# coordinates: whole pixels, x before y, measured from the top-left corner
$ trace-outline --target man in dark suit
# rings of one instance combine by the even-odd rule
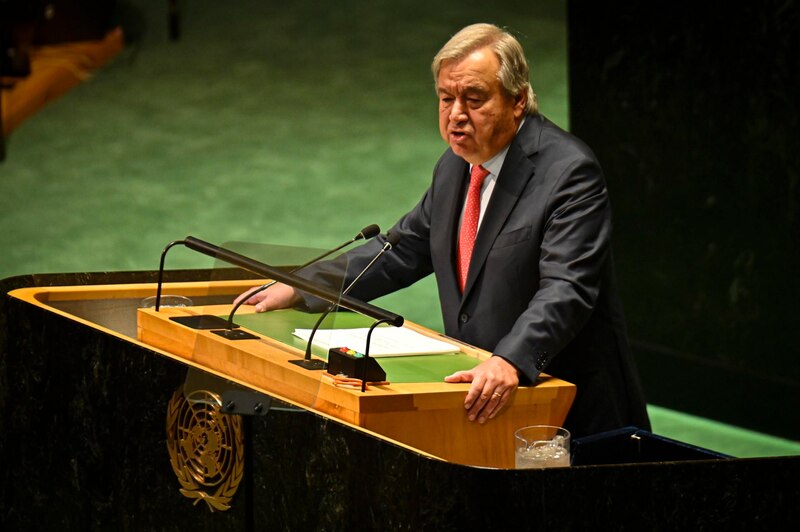
[[[401,235],[400,241],[357,282],[350,295],[367,301],[402,288],[432,273],[436,276],[446,335],[493,352],[493,356],[469,371],[458,372],[446,378],[447,382],[472,382],[464,402],[469,420],[484,423],[499,413],[521,381],[532,384],[542,370],[577,385],[577,396],[564,425],[577,437],[630,425],[650,429],[640,384],[628,344],[621,307],[615,290],[610,249],[611,224],[609,200],[601,169],[590,149],[538,113],[522,47],[512,35],[492,25],[478,24],[462,29],[437,53],[432,66],[439,102],[440,133],[450,147],[435,166],[433,181],[419,203],[389,231]],[[319,281],[346,268],[345,286],[364,268],[385,242],[381,236],[346,254],[348,261],[335,260],[317,268],[314,274]],[[290,306],[300,297],[289,287],[277,285],[248,300],[260,311]]]

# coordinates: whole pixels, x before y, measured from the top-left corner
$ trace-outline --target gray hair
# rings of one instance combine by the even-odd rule
[[[525,110],[528,114],[537,112],[538,106],[535,94],[529,80],[529,67],[522,47],[518,40],[508,32],[492,24],[480,23],[465,27],[453,36],[441,49],[434,58],[431,67],[435,84],[438,80],[438,76],[442,65],[445,61],[462,59],[474,51],[487,46],[491,46],[499,61],[500,65],[498,77],[502,85],[509,95],[516,97],[521,94],[526,95],[526,106]]]

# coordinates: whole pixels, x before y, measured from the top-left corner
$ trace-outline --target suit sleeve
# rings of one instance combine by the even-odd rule
[[[598,299],[610,244],[611,225],[609,200],[600,168],[591,157],[578,157],[550,168],[549,182],[553,183],[546,206],[543,232],[538,257],[538,284],[532,298],[509,332],[496,345],[493,353],[506,359],[517,367],[526,378],[533,382],[540,372],[578,333],[590,317]]]

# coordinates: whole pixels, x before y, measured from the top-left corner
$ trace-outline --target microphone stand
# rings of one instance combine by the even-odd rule
[[[376,327],[382,323],[388,323],[384,320],[376,320],[369,329],[366,339],[364,357],[363,369],[361,377],[362,383],[361,391],[366,392],[367,375],[369,364],[368,362],[369,358],[369,350],[370,346],[371,336]]]
[[[155,311],[159,311],[161,298],[166,254],[175,245],[181,244],[193,250],[224,261],[256,274],[288,285],[324,300],[376,319],[388,319],[394,326],[401,326],[404,320],[401,316],[375,306],[330,290],[297,276],[292,273],[281,270],[232,251],[209,243],[193,237],[189,236],[182,240],[173,241],[162,251],[159,269]],[[212,329],[220,326],[218,322],[228,323],[223,319],[213,316],[176,316],[169,319],[197,329]],[[373,226],[369,226],[360,235],[366,235]],[[241,333],[248,338],[258,338],[247,333]],[[378,226],[374,226],[376,235]]]
[[[311,359],[311,346],[315,335],[322,322],[337,306],[336,302],[332,302],[332,304],[322,313],[310,332],[309,339],[307,343],[304,358],[299,360],[291,360],[290,363],[297,365],[310,370],[319,370],[326,369],[327,365],[324,360],[316,359]],[[350,284],[343,290],[342,295],[343,298],[382,255],[396,245],[400,238],[399,234],[387,235],[387,240],[382,248],[362,270]],[[376,318],[381,323],[394,323],[383,318]]]
[[[247,298],[242,298],[232,309],[228,317],[226,329],[220,330],[215,330],[211,332],[232,340],[245,339],[253,339],[254,336],[243,331],[234,330],[233,318],[235,313],[247,300],[277,283],[277,281],[273,280],[259,287],[250,293]],[[363,228],[356,236],[334,248],[323,253],[318,256],[291,270],[290,273],[294,273],[329,256],[334,253],[361,239],[369,239],[380,233],[379,225],[373,224]]]
[[[160,299],[161,301],[163,275],[165,262],[166,254],[169,250],[176,245],[185,243],[180,239],[179,241],[174,241],[168,244],[164,249],[161,254],[160,261],[160,265],[158,274],[157,285],[156,301],[155,306],[155,311],[158,312],[160,311]]]

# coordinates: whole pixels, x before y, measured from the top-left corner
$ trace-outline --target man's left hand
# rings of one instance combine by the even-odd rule
[[[519,384],[519,377],[517,369],[503,358],[494,355],[471,370],[457,372],[444,378],[449,383],[472,382],[464,403],[469,421],[477,421],[482,424],[496,416],[503,408]]]

